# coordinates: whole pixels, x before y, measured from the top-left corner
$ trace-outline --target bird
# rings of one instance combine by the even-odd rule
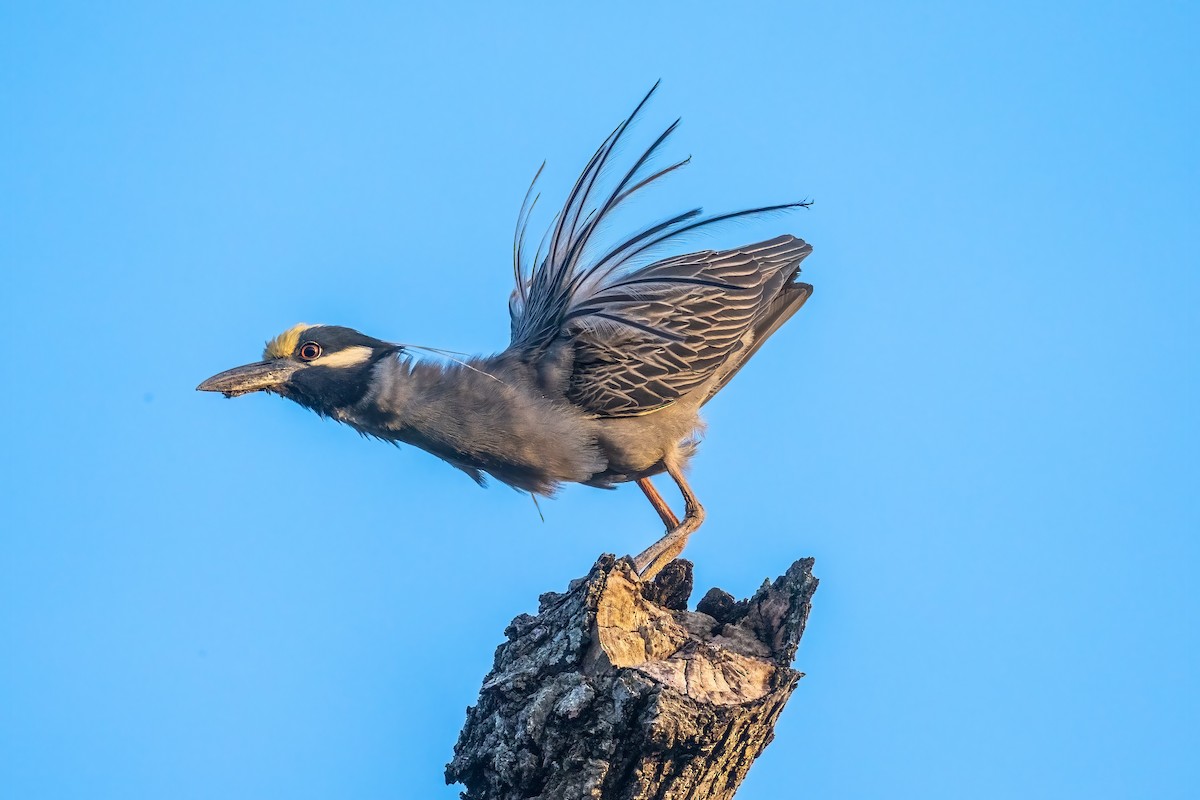
[[[658,168],[658,156],[680,123],[678,118],[626,166],[617,154],[656,88],[657,82],[631,113],[607,136],[583,169],[531,259],[524,239],[539,196],[533,193],[545,163],[531,182],[518,216],[513,249],[514,288],[509,301],[510,343],[498,354],[460,360],[419,357],[414,346],[377,339],[344,326],[299,323],[268,341],[260,361],[215,374],[196,389],[234,397],[260,391],[279,395],[372,438],[419,447],[454,466],[482,485],[491,477],[518,490],[549,498],[565,482],[609,489],[632,481],[642,490],[666,528],[663,536],[631,560],[640,581],[649,581],[682,551],[707,514],[684,476],[705,428],[699,411],[810,298],[813,286],[799,281],[800,265],[813,248],[792,234],[730,249],[664,254],[688,234],[723,222],[810,206],[809,200],[706,216],[698,207],[664,218],[606,245],[601,230],[629,199],[689,163],[690,156]],[[683,518],[677,516],[650,479],[664,473],[676,484],[683,501]]]

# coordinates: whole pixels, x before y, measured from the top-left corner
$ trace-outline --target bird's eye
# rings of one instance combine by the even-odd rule
[[[309,361],[314,360],[320,356],[322,352],[321,347],[315,342],[310,341],[303,344],[299,350],[299,356],[302,360]]]

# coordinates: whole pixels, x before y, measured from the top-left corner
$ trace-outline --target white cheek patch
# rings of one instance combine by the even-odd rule
[[[342,350],[322,356],[309,363],[315,366],[342,368],[355,366],[365,363],[371,356],[373,352],[372,348],[364,346],[353,346]]]

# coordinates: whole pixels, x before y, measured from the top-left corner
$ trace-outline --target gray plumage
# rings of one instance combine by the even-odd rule
[[[636,480],[669,528],[669,535],[636,559],[644,576],[650,576],[678,552],[704,516],[682,474],[694,451],[701,427],[699,410],[809,297],[812,287],[796,280],[811,246],[791,235],[724,251],[704,251],[652,260],[652,256],[691,231],[729,219],[803,205],[770,206],[706,218],[696,208],[647,227],[606,248],[598,248],[596,233],[630,196],[684,165],[686,160],[655,170],[650,165],[679,122],[673,124],[608,188],[602,189],[615,152],[649,95],[606,140],[585,168],[532,261],[523,241],[535,200],[532,185],[520,213],[514,250],[515,289],[510,300],[511,343],[502,353],[465,362],[443,363],[413,358],[405,348],[335,326],[297,326],[269,343],[264,361],[214,376],[198,388],[233,395],[260,390],[278,393],[376,438],[415,445],[449,462],[482,484],[486,474],[519,489],[548,496],[564,481],[604,487]],[[678,521],[647,479],[667,471],[684,493],[685,519]]]

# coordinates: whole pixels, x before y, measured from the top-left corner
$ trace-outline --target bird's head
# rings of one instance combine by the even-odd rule
[[[375,339],[346,327],[299,324],[268,341],[261,361],[227,370],[204,381],[196,388],[200,391],[222,392],[227,398],[260,391],[279,394],[321,413],[352,405],[363,397],[369,389],[372,369],[381,359],[400,353],[402,346]]]

